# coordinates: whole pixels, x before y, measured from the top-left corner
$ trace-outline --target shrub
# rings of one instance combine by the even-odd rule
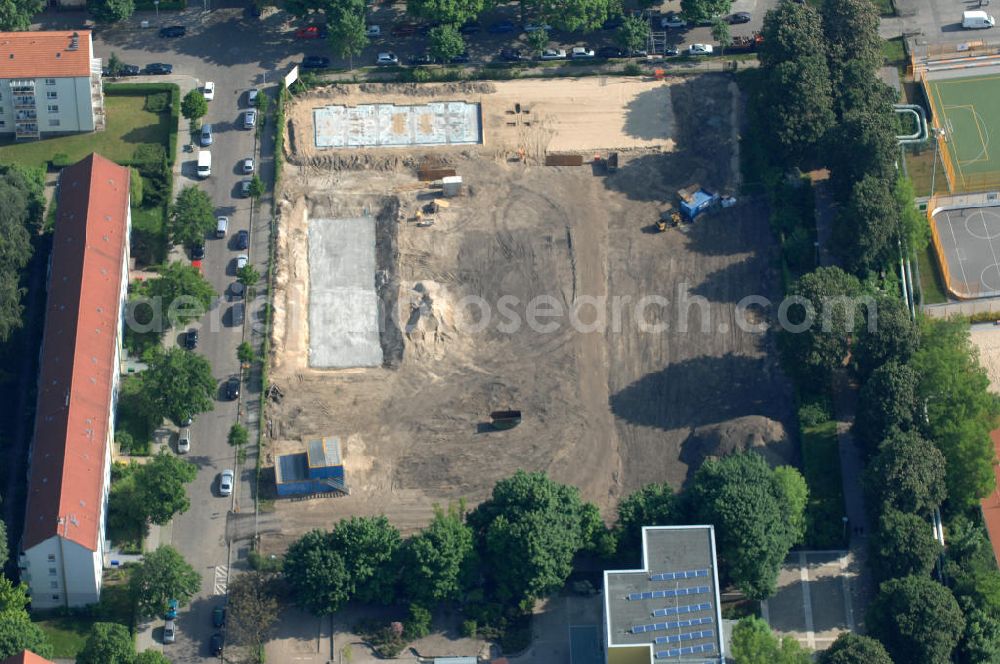
[[[425,637],[430,633],[431,621],[431,614],[429,610],[415,603],[411,603],[409,607],[409,618],[405,623],[405,627],[403,636],[407,641],[416,640]]]
[[[622,73],[627,76],[639,76],[643,74],[642,67],[638,63],[632,62],[628,62],[624,67]]]
[[[798,414],[801,427],[815,427],[829,420],[830,414],[824,404],[815,402],[803,404],[799,409]]]
[[[63,168],[69,166],[73,163],[70,159],[69,156],[63,153],[57,153],[52,156],[51,163],[53,168]]]
[[[461,634],[465,637],[473,639],[477,637],[478,625],[476,620],[464,620],[461,625]]]
[[[170,94],[166,91],[147,94],[145,101],[144,109],[149,112],[154,113],[162,113],[168,109],[170,101]]]

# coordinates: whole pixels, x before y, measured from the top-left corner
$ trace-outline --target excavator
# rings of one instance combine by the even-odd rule
[[[680,213],[675,209],[671,208],[661,213],[656,225],[658,232],[665,232],[668,227],[675,228],[680,224],[681,218]]]

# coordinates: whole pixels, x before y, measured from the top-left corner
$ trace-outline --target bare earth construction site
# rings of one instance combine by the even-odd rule
[[[520,469],[545,471],[557,481],[572,484],[609,515],[620,497],[651,481],[680,486],[705,457],[735,446],[768,444],[778,457],[790,460],[785,432],[791,400],[766,334],[740,329],[733,320],[737,302],[748,294],[774,298],[777,282],[765,209],[752,200],[702,216],[693,224],[656,234],[654,223],[678,189],[696,182],[719,191],[736,190],[739,93],[728,76],[709,76],[661,81],[610,78],[431,85],[361,85],[314,90],[291,101],[278,230],[271,380],[285,396],[269,405],[271,453],[313,437],[339,436],[349,497],[277,503],[277,516],[264,529],[264,547],[277,550],[310,528],[327,527],[343,516],[383,513],[405,533],[428,522],[433,505],[464,498],[472,505],[486,497],[496,481]],[[313,120],[315,108],[386,104],[417,105],[459,102],[479,105],[479,142],[464,145],[318,148]],[[352,323],[338,320],[337,301],[355,301],[350,294],[330,294],[342,280],[364,288],[367,306],[344,306],[355,314],[377,315],[382,367],[369,346],[354,368],[318,368],[310,361],[311,347],[333,328],[352,340]],[[340,254],[309,246],[321,223],[329,240],[354,227],[338,221],[370,218],[374,228],[375,274],[353,274]],[[457,171],[464,191],[435,215],[433,225],[416,224],[416,213],[441,192],[417,180],[417,168],[428,163]],[[491,410],[521,409],[523,423],[510,431],[492,431],[487,424]],[[622,157],[617,172],[606,175],[585,162],[615,149]],[[545,156],[554,152],[583,154],[584,166],[544,166]],[[323,282],[324,312],[310,311],[310,275]],[[758,306],[745,317],[765,323],[773,312]],[[330,262],[329,278],[317,274],[316,256]],[[431,135],[435,129],[427,123],[410,134]],[[371,286],[377,297],[377,314],[371,313]]]

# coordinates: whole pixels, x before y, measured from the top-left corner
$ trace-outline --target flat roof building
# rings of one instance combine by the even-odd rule
[[[714,532],[712,525],[691,526],[648,526],[643,528],[641,569],[604,571],[604,629],[606,664],[717,664],[725,661]]]

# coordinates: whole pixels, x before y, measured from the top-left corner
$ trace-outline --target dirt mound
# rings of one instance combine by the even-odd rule
[[[762,455],[772,467],[793,464],[796,456],[793,444],[782,422],[758,415],[750,415],[720,423],[702,426],[694,429],[683,445],[682,457],[689,463],[689,477],[706,458],[719,458],[735,452],[752,450]]]
[[[409,309],[405,331],[406,342],[408,349],[421,359],[439,359],[443,357],[448,343],[456,337],[456,326],[451,299],[445,287],[433,281],[416,282],[404,295],[404,301]]]

